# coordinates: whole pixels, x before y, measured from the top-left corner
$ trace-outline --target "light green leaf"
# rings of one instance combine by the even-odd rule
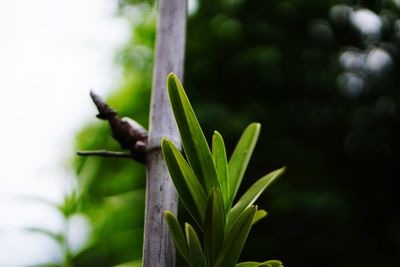
[[[189,261],[191,266],[194,267],[206,267],[206,261],[201,245],[200,241],[195,231],[191,225],[187,223],[186,222],[185,227],[186,237],[188,246],[189,254]]]
[[[197,222],[202,226],[204,222],[207,199],[207,196],[197,178],[188,164],[180,152],[171,141],[164,138],[161,143],[163,156],[176,189],[183,203],[188,211]]]
[[[256,223],[260,220],[267,216],[268,213],[264,210],[258,210],[255,216],[252,224],[254,225]]]
[[[171,73],[167,79],[167,87],[172,109],[177,123],[180,134],[183,147],[187,158],[190,165],[208,195],[213,187],[221,188],[220,187],[214,163],[208,144],[196,117],[192,107],[181,84],[175,74]]]
[[[133,260],[135,261],[131,261],[127,262],[112,266],[113,267],[141,267],[142,265],[142,261],[140,260]]]
[[[229,208],[229,188],[228,181],[229,183],[228,172],[228,164],[227,160],[226,151],[223,139],[219,132],[215,131],[213,136],[212,143],[212,151],[215,165],[221,188],[221,191],[223,199],[225,210],[226,212]]]
[[[258,138],[261,127],[259,123],[251,123],[245,130],[242,135],[229,161],[229,166],[228,164],[229,172],[229,206],[231,206],[242,181],[244,174],[253,151]]]
[[[206,219],[204,231],[205,250],[208,266],[213,266],[214,263],[220,251],[222,245],[225,238],[225,213],[221,193],[218,188],[213,188],[210,194],[207,205],[206,214]]]
[[[285,167],[274,171],[268,174],[261,178],[250,187],[231,210],[228,223],[228,230],[230,227],[245,209],[254,203],[261,194],[267,187],[269,184],[283,173],[285,169]]]
[[[189,263],[188,258],[189,258],[188,249],[184,234],[178,221],[176,217],[171,211],[167,210],[164,214],[168,227],[175,244],[177,250],[181,255],[184,260],[188,263]]]
[[[237,262],[251,227],[257,208],[256,206],[251,206],[245,210],[236,221],[227,235],[224,242],[219,255],[214,266],[215,267],[234,267]]]
[[[264,264],[268,264],[272,267],[284,267],[282,262],[278,260],[269,260],[263,263]]]

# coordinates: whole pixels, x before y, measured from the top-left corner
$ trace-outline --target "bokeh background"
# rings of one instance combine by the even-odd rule
[[[242,190],[267,172],[286,164],[288,172],[272,185],[257,203],[269,212],[268,217],[253,228],[240,260],[280,259],[288,266],[306,267],[317,266],[378,266],[393,267],[400,266],[400,229],[398,176],[399,170],[400,120],[399,116],[400,94],[399,58],[400,46],[400,0],[335,1],[303,0],[200,0],[189,2],[189,12],[184,85],[207,136],[217,129],[223,134],[229,154],[247,123],[255,121],[263,123],[259,141],[245,177]],[[72,147],[63,149],[72,160],[75,177],[71,179],[69,189],[56,207],[64,222],[57,232],[45,227],[30,229],[55,241],[54,245],[60,248],[60,256],[44,262],[42,266],[139,266],[142,249],[145,177],[144,167],[124,159],[72,158]],[[156,11],[154,1],[120,0],[112,11],[129,26],[129,35],[114,56],[121,72],[109,92],[108,102],[122,114],[147,125],[153,61]],[[88,123],[76,131],[75,149],[119,149],[106,124],[94,119],[95,109],[86,108],[87,114],[82,116]],[[77,236],[87,236],[78,248],[71,246],[71,229],[81,229]],[[66,80],[70,73],[63,73]],[[83,104],[90,107],[90,100]]]

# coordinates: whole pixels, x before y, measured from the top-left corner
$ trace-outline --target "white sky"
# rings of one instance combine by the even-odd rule
[[[91,88],[104,96],[118,82],[118,70],[113,63],[113,56],[116,50],[128,37],[129,27],[123,20],[113,16],[117,0],[17,0],[7,1],[0,1],[0,150],[0,266],[15,267],[46,261],[58,261],[61,256],[55,244],[48,239],[37,234],[30,234],[23,230],[24,227],[41,227],[56,231],[61,229],[62,219],[55,211],[43,204],[23,200],[23,196],[38,196],[59,202],[71,176],[65,167],[72,152],[74,135],[88,120],[94,120],[95,110],[88,96]]]

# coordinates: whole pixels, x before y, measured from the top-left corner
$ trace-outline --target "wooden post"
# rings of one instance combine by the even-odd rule
[[[153,73],[152,97],[151,99],[149,133],[148,138],[148,146],[149,152],[146,163],[147,171],[146,204],[144,235],[143,267],[175,267],[175,250],[166,225],[164,219],[163,214],[165,210],[170,210],[176,214],[178,201],[177,194],[163,160],[160,147],[161,137],[167,137],[173,140],[180,148],[179,135],[169,102],[166,89],[166,78],[169,73],[174,72],[181,80],[183,77],[183,71],[186,31],[187,0],[158,0],[158,15],[156,49],[155,63]]]

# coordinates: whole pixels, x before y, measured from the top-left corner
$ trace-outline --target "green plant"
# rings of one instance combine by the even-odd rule
[[[284,167],[266,175],[254,183],[233,206],[233,203],[259,135],[260,124],[254,122],[248,126],[242,135],[229,161],[228,161],[222,136],[215,130],[212,140],[212,148],[210,149],[181,83],[172,72],[167,79],[167,88],[172,108],[179,130],[186,159],[175,145],[168,139],[164,138],[161,145],[165,161],[182,203],[190,214],[198,227],[199,231],[187,222],[183,231],[175,215],[169,211],[165,211],[165,217],[178,252],[189,267],[253,267],[257,266],[276,267],[283,266],[280,261],[274,260],[263,262],[249,262],[237,263],[240,254],[252,225],[267,215],[266,211],[260,210],[253,204],[270,183],[284,172]]]

